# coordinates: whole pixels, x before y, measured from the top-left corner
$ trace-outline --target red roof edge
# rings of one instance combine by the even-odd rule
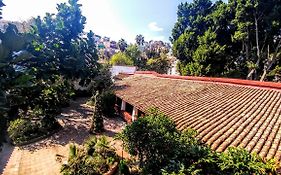
[[[176,79],[185,80],[190,80],[199,81],[210,82],[221,83],[234,84],[238,85],[249,86],[265,88],[276,89],[281,90],[281,83],[271,82],[264,82],[251,80],[247,80],[230,78],[224,78],[206,77],[187,76],[170,75],[164,74],[158,74],[157,72],[151,71],[136,71],[136,74],[151,74],[157,77],[164,78]]]
[[[121,72],[118,74],[125,75],[134,75],[136,73],[131,73]]]
[[[135,74],[147,74],[158,75],[158,73],[154,71],[136,71]]]

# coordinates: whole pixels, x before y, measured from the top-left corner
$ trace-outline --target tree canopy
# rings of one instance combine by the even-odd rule
[[[182,75],[216,76],[222,76],[264,80],[274,80],[278,81],[279,77],[277,73],[272,73],[272,71],[279,72],[281,47],[281,4],[280,0],[275,0],[271,1],[265,0],[238,0],[231,0],[227,3],[222,1],[218,1],[214,3],[210,0],[195,0],[189,4],[188,2],[182,3],[178,6],[177,20],[172,31],[171,40],[173,44],[173,54],[182,62],[178,65],[179,71]]]
[[[36,135],[48,132],[58,125],[54,117],[61,109],[67,105],[70,99],[77,91],[74,90],[74,80],[78,82],[80,86],[88,86],[105,72],[97,62],[98,59],[93,32],[84,33],[84,27],[86,19],[81,12],[81,4],[76,0],[69,0],[68,2],[57,5],[57,13],[53,14],[47,13],[46,16],[34,18],[29,32],[24,31],[20,33],[15,25],[9,24],[4,30],[0,31],[0,110],[0,127],[1,135],[0,142],[2,141],[3,131],[10,125],[10,132],[15,128],[19,128],[16,134],[12,133],[11,137],[16,135],[17,137],[11,140],[16,141],[30,139]],[[99,88],[101,84],[99,80],[92,88]],[[37,122],[32,122],[35,118]],[[3,6],[2,0],[0,6]],[[105,86],[109,83],[105,84],[101,86]]]
[[[134,63],[133,59],[124,53],[120,52],[119,52],[115,54],[111,57],[110,64],[113,65],[118,65],[123,66],[130,65],[130,66],[134,65]]]

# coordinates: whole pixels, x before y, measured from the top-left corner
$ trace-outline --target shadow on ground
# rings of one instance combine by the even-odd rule
[[[20,149],[32,151],[35,151],[43,148],[56,146],[59,145],[64,146],[70,143],[74,143],[81,144],[83,143],[85,139],[89,137],[90,119],[89,115],[93,114],[90,108],[86,108],[84,105],[87,99],[83,98],[81,99],[76,100],[78,101],[72,101],[70,106],[64,109],[63,110],[62,112],[57,118],[59,122],[62,126],[62,129],[50,137],[38,142],[30,144],[25,146],[21,146]]]
[[[4,170],[4,169],[6,166],[14,150],[14,147],[8,144],[4,143],[3,146],[2,150],[4,150],[0,152],[0,174],[2,174]]]

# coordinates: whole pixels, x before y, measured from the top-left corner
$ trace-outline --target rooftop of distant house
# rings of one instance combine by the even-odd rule
[[[184,130],[188,128],[192,128],[198,131],[198,138],[210,145],[212,149],[220,152],[225,151],[227,147],[234,146],[246,148],[248,151],[257,153],[263,158],[274,158],[279,161],[281,160],[281,83],[264,82],[224,78],[161,75],[154,72],[137,72],[134,74],[123,74],[120,79],[115,83],[116,87],[116,96],[120,98],[140,110],[144,112],[151,107],[156,107],[174,121],[180,130]]]

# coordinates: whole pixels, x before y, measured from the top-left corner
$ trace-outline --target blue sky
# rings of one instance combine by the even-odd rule
[[[161,40],[168,41],[169,37],[171,34],[171,30],[176,20],[177,7],[180,2],[184,2],[187,0],[82,0],[78,1],[82,4],[82,14],[87,17],[87,21],[86,30],[92,30],[98,35],[111,37],[114,41],[123,38],[129,42],[134,42],[134,39],[137,34],[142,34],[145,36],[145,40]],[[66,2],[66,0],[4,0],[4,2],[7,6],[3,8],[3,18],[6,20],[17,20],[22,21],[39,15],[43,15],[47,12],[56,12],[56,4],[62,2]]]

